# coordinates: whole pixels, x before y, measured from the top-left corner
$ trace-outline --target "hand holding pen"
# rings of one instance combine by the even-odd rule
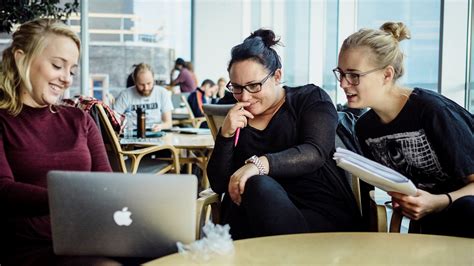
[[[234,146],[237,145],[240,132],[240,129],[246,127],[248,123],[248,119],[253,119],[254,117],[249,111],[244,108],[251,104],[247,102],[237,102],[235,106],[230,109],[224,121],[221,131],[221,135],[228,138],[234,136],[235,140],[234,141]]]

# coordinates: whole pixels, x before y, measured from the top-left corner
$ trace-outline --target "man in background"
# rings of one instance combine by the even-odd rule
[[[217,103],[218,98],[217,97],[217,91],[218,87],[212,80],[207,79],[202,82],[200,89],[198,88],[188,96],[188,102],[192,110],[195,117],[204,117],[204,113],[202,107],[203,104],[213,104]]]
[[[149,65],[144,63],[140,63],[135,68],[133,72],[133,78],[135,85],[128,88],[121,92],[114,105],[114,110],[121,114],[125,114],[127,112],[131,112],[130,116],[136,128],[136,110],[141,107],[146,113],[146,128],[155,131],[160,131],[164,129],[168,129],[172,127],[172,116],[171,112],[173,108],[170,92],[160,86],[154,85],[154,76],[153,71]]]

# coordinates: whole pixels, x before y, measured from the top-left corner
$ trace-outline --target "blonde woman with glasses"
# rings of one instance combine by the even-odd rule
[[[362,29],[348,37],[342,44],[338,65],[334,72],[346,95],[349,108],[372,108],[357,121],[356,132],[365,156],[398,171],[412,180],[418,188],[417,196],[412,196],[391,192],[393,207],[404,215],[419,222],[422,233],[474,237],[474,116],[456,103],[437,93],[420,88],[409,88],[397,82],[404,72],[403,60],[404,55],[399,46],[400,42],[411,37],[408,28],[402,23],[386,22],[378,30]]]

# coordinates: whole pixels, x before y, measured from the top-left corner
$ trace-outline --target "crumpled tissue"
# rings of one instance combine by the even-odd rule
[[[216,225],[208,220],[203,228],[204,237],[191,243],[186,245],[180,242],[177,242],[178,252],[183,255],[189,257],[194,260],[201,260],[205,261],[209,260],[212,256],[219,255],[228,255],[233,254],[234,250],[234,245],[230,233],[229,234],[230,227],[228,224],[224,225]]]

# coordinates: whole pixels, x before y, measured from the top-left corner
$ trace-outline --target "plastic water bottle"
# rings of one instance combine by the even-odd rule
[[[128,110],[125,114],[126,119],[125,122],[124,134],[124,138],[133,138],[133,130],[134,130],[132,113],[129,111]]]

